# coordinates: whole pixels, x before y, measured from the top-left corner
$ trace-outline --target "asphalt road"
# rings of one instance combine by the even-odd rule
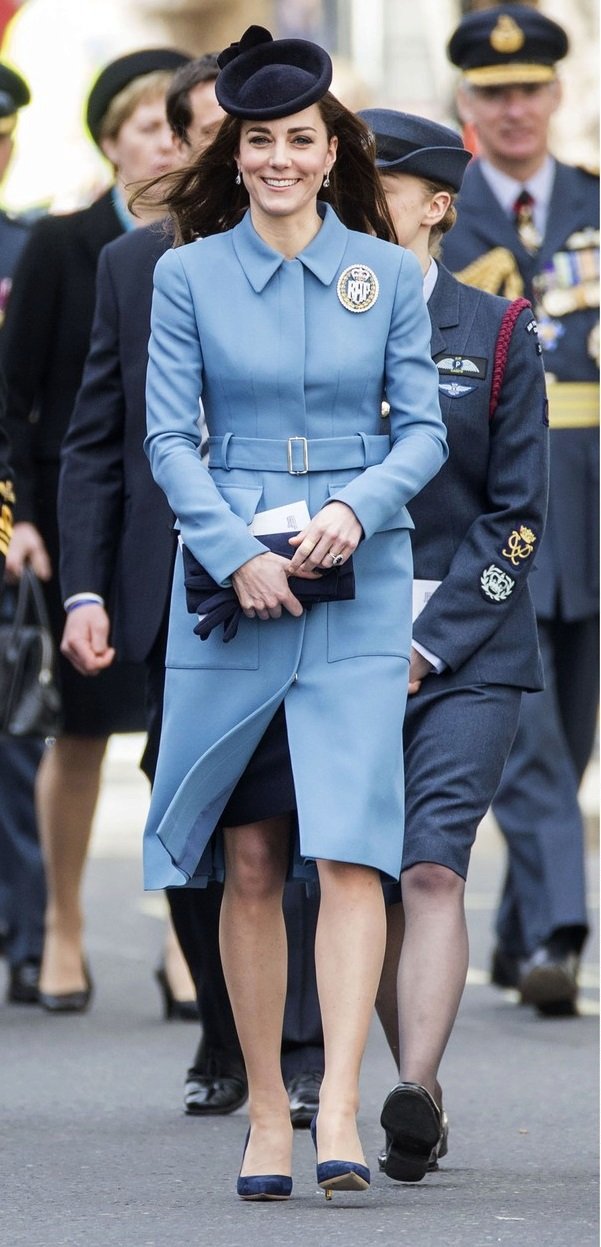
[[[491,825],[484,826],[473,860],[468,899],[472,964],[461,1011],[443,1066],[442,1077],[451,1127],[449,1154],[438,1172],[416,1186],[393,1183],[376,1172],[370,1191],[356,1196],[337,1194],[328,1204],[315,1186],[313,1153],[307,1131],[296,1134],[293,1199],[283,1204],[246,1204],[236,1199],[234,1187],[246,1126],[245,1110],[225,1118],[187,1119],[182,1112],[183,1077],[197,1043],[194,1023],[164,1023],[152,974],[161,947],[161,899],[141,893],[137,844],[147,793],[130,760],[137,745],[120,746],[109,767],[86,886],[89,958],[96,989],[92,1008],[86,1016],[50,1018],[36,1008],[1,1005],[0,1243],[5,1247],[294,1247],[369,1247],[381,1243],[417,1247],[557,1247],[598,1245],[597,1195],[598,1081],[596,936],[587,944],[580,1018],[544,1020],[487,984],[492,912],[502,864],[500,841]],[[374,1024],[362,1075],[361,1133],[372,1172],[382,1136],[378,1121],[382,1099],[394,1081],[394,1068],[378,1026]],[[597,880],[596,858],[590,853],[591,885]],[[599,902],[590,886],[594,917]]]

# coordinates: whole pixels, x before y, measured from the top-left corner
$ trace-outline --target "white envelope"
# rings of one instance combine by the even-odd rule
[[[441,582],[437,580],[415,579],[413,582],[413,600],[412,621],[416,619],[424,608],[432,595],[440,585]]]
[[[298,532],[306,527],[311,519],[306,502],[302,500],[257,513],[249,527],[252,535],[257,536],[287,532],[292,533]]]

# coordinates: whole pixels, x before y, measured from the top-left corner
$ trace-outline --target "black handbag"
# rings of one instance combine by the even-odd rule
[[[198,562],[188,548],[182,545],[187,611],[203,616],[193,630],[202,640],[206,640],[214,628],[223,623],[223,641],[228,642],[235,637],[243,613],[233,586],[221,587]],[[341,566],[325,571],[317,581],[291,576],[288,582],[291,591],[306,610],[318,603],[351,600],[355,598],[355,581],[352,556]],[[292,533],[279,533],[272,535],[262,535],[259,539],[269,550],[284,557],[292,558],[294,551],[288,543]]]
[[[19,585],[14,618],[9,623],[0,623],[0,733],[15,737],[27,736],[54,737],[59,733],[61,722],[61,701],[54,674],[54,643],[50,630],[45,601],[39,580],[29,568],[25,566]]]

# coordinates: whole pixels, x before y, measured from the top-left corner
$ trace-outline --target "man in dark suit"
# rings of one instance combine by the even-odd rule
[[[163,494],[153,482],[143,447],[145,432],[145,382],[153,271],[157,259],[172,243],[165,226],[143,229],[108,246],[101,255],[98,269],[96,314],[83,382],[63,449],[59,504],[62,588],[65,601],[79,604],[67,616],[62,650],[82,673],[91,674],[111,664],[115,655],[147,664],[149,678],[149,736],[142,767],[153,780],[161,721],[167,614],[174,549],[173,519]],[[246,1099],[246,1079],[219,956],[218,929],[222,887],[213,884],[205,890],[169,889],[169,900],[175,927],[197,988],[204,1037],[186,1081],[185,1102],[188,1113],[222,1113],[232,1111]],[[286,903],[292,966],[282,1062],[295,1125],[308,1125],[315,1108],[323,1064],[323,1045],[313,968],[314,908],[292,887]],[[185,154],[206,147],[222,117],[212,88],[217,71],[215,58],[206,57],[177,72],[167,98],[167,115]],[[80,519],[83,504],[94,519],[82,530]]]
[[[46,899],[44,873],[39,842],[33,795],[36,775],[44,745],[43,740],[32,737],[12,738],[3,735],[0,739],[0,932],[2,936],[2,950],[10,967],[7,1000],[11,1003],[32,1004],[37,1002],[37,984],[43,937],[43,918]],[[19,109],[29,103],[30,93],[26,82],[11,68],[0,63],[0,181],[4,178],[12,153]],[[0,209],[0,327],[3,322],[16,266],[29,234],[29,226]],[[0,552],[3,564],[7,549],[7,538],[12,530],[13,486],[4,474],[4,456],[2,452],[3,469],[0,475],[0,503],[2,507],[0,526]],[[2,618],[12,617],[15,604],[15,591],[9,588],[2,603]],[[6,407],[6,387],[2,381],[2,406],[3,420]]]
[[[548,524],[532,580],[547,689],[523,700],[519,731],[492,808],[508,845],[508,871],[497,921],[498,944],[493,961],[493,981],[502,986],[518,985],[522,1001],[546,1013],[575,1012],[578,958],[587,933],[582,818],[578,801],[578,786],[592,750],[598,701],[598,352],[599,258],[598,175],[554,161],[548,150],[549,121],[561,98],[555,67],[569,47],[564,30],[537,11],[521,5],[509,4],[465,16],[449,43],[449,56],[463,73],[458,100],[462,119],[474,127],[481,154],[466,171],[458,207],[458,221],[444,246],[445,263],[463,280],[497,293],[525,294],[534,305],[547,377],[551,434],[551,480]]]

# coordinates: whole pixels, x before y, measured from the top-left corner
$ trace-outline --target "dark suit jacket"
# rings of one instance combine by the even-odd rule
[[[69,421],[87,353],[94,309],[96,265],[101,248],[124,231],[108,192],[87,209],[62,216],[46,216],[36,223],[22,252],[15,274],[0,346],[8,388],[7,418],[18,488],[17,519],[40,523],[36,508],[36,477],[38,464],[58,463],[61,443]]]
[[[598,516],[599,512],[599,437],[597,428],[551,429],[551,478],[547,535],[537,562],[538,572],[532,583],[537,613],[541,619],[582,620],[598,613],[599,578]],[[444,239],[444,263],[455,273],[499,245],[512,252],[524,282],[524,295],[533,300],[532,279],[562,251],[568,268],[571,259],[565,245],[571,235],[584,229],[599,229],[599,179],[584,170],[557,163],[545,236],[540,250],[532,256],[524,249],[513,224],[497,201],[475,159],[467,169],[458,203],[458,222]],[[598,324],[598,309],[593,308],[576,311],[549,321],[550,335],[541,330],[544,368],[559,381],[597,382],[598,368],[591,347],[591,335]]]
[[[535,616],[528,583],[544,528],[547,496],[548,438],[544,376],[529,308],[521,311],[513,330],[500,398],[494,416],[490,419],[490,397],[496,341],[508,301],[460,284],[441,264],[428,306],[432,324],[431,351],[439,366],[441,411],[447,427],[449,458],[441,470],[409,506],[416,527],[412,535],[415,578],[442,581],[413,625],[413,638],[448,664],[449,672],[440,679],[460,684],[498,683],[536,690],[543,686]],[[491,566],[499,570],[508,594],[495,601],[483,588],[482,578]],[[536,540],[519,542],[523,557],[513,553],[512,535],[527,527]],[[460,356],[468,361],[466,374],[452,375],[453,363]]]
[[[154,482],[143,447],[146,430],[145,384],[154,265],[171,243],[161,224],[133,231],[104,248],[98,265],[97,300],[89,354],[70,426],[63,446],[59,498],[61,553],[60,573],[63,598],[89,589],[104,597],[112,616],[113,640],[121,660],[140,661],[147,657],[157,634],[166,607],[174,546],[173,519],[163,492]]]

